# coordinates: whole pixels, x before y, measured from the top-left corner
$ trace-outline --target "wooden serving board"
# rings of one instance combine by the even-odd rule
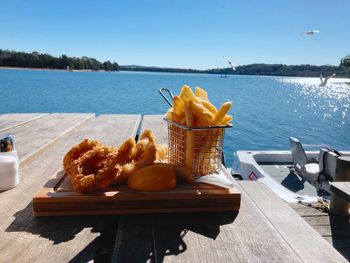
[[[73,191],[69,176],[60,170],[53,179],[49,180],[39,192],[33,197],[33,210],[35,216],[52,216],[75,215],[92,215],[125,214],[159,213],[180,212],[222,211],[237,211],[240,207],[241,196],[236,187],[228,189],[212,185],[200,183],[192,184],[178,184],[176,189],[170,191],[156,192],[150,192],[136,191],[124,185],[108,189],[102,192],[98,192],[89,194],[80,194]]]

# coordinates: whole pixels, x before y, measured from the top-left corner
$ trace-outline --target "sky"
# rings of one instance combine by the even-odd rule
[[[56,56],[65,55],[78,57],[85,56],[94,57],[101,61],[111,60],[121,65],[136,65],[204,69],[228,67],[222,56],[230,58],[237,66],[255,63],[338,65],[343,57],[350,54],[350,0],[273,0],[269,1],[253,0],[234,1],[222,0],[181,0],[167,1],[161,0],[95,1],[81,0],[67,1],[63,0],[55,1],[32,1],[0,0],[0,49],[7,49],[19,51],[47,53]],[[302,31],[319,30],[319,34],[312,36],[301,35]]]

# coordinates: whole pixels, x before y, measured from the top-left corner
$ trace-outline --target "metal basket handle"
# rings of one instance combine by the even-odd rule
[[[172,93],[169,89],[165,88],[161,88],[160,90],[159,88],[159,92],[164,99],[170,106],[170,107],[174,107],[173,106],[172,102],[167,99],[169,98],[167,98],[165,93],[167,92],[169,94],[167,95],[171,97],[171,99],[172,101],[174,97]]]

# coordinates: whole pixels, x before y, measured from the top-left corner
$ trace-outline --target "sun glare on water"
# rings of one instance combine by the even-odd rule
[[[297,103],[299,107],[305,105],[308,110],[313,111],[317,115],[323,115],[323,119],[334,119],[338,120],[337,126],[339,127],[343,126],[350,121],[350,79],[342,79],[338,78],[329,80],[326,86],[320,86],[320,78],[282,78],[278,80],[286,85],[295,87],[295,92],[292,96],[294,97],[290,99]]]

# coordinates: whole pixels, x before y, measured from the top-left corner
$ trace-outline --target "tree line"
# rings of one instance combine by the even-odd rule
[[[235,72],[230,68],[220,69],[216,69],[208,70],[207,73],[222,74],[252,75],[262,75],[285,76],[312,77],[317,77],[321,74],[325,77],[334,74],[339,77],[346,77],[349,73],[346,67],[342,65],[341,66],[321,65],[323,66],[307,65],[294,65],[272,64],[249,64],[251,65],[237,66]]]
[[[232,68],[222,68],[202,70],[189,69],[173,68],[148,67],[142,66],[120,66],[120,70],[133,71],[163,72],[178,73],[195,73],[216,74],[227,75],[231,74],[238,75],[262,75],[285,76],[313,77],[319,77],[321,73],[324,77],[331,75],[335,73],[338,77],[345,77],[350,74],[347,69],[345,63],[340,66],[323,65],[325,66],[305,65],[294,65],[272,64],[264,64],[252,64],[240,66],[237,66],[235,71],[232,70]]]
[[[304,65],[296,65],[274,64],[267,64],[259,63],[251,64],[247,65],[237,66],[235,72],[231,67],[213,69],[201,70],[191,69],[171,68],[149,67],[135,65],[129,66],[120,66],[120,70],[135,71],[166,72],[177,73],[198,73],[215,74],[226,75],[230,74],[239,75],[262,75],[285,76],[312,77],[319,77],[321,73],[325,77],[334,74],[339,77],[350,77],[350,54],[342,59],[339,66],[326,65],[318,66],[306,64]]]
[[[258,63],[246,65],[237,66],[235,71],[228,67],[224,68],[201,70],[191,69],[171,68],[151,67],[134,65],[130,66],[119,66],[118,63],[107,61],[102,63],[94,58],[84,56],[80,58],[63,55],[59,57],[55,57],[51,55],[34,52],[30,53],[5,50],[0,49],[0,66],[7,67],[41,68],[46,69],[53,69],[90,70],[97,70],[116,71],[120,70],[135,71],[165,72],[178,73],[197,73],[216,74],[255,75],[293,76],[308,77],[318,77],[321,73],[324,77],[335,74],[339,77],[345,77],[350,76],[349,67],[350,69],[350,55],[344,57],[341,61],[339,66],[325,65],[321,66],[309,65],[299,65],[269,64]]]
[[[0,66],[7,67],[37,68],[44,69],[59,69],[82,70],[95,70],[118,71],[119,67],[118,63],[109,61],[101,62],[93,58],[88,57],[84,56],[80,58],[74,57],[69,57],[65,55],[61,55],[60,57],[56,57],[51,55],[35,52],[30,53],[5,50],[0,49]]]

